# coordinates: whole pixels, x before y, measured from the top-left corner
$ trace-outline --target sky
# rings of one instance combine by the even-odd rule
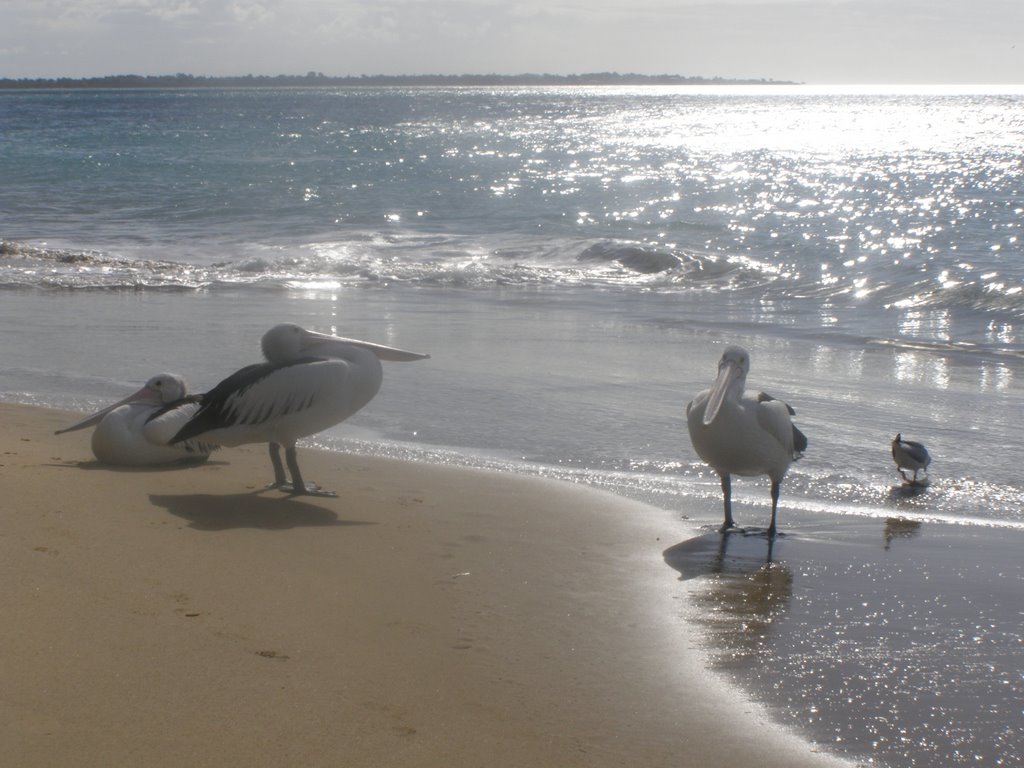
[[[383,74],[491,74],[608,72],[786,80],[815,84],[866,83],[1024,83],[1024,0],[0,0],[0,78],[87,77],[114,74],[272,75],[320,72],[332,76]]]

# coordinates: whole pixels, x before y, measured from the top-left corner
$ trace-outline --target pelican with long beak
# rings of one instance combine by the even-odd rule
[[[337,496],[335,492],[322,490],[318,485],[304,482],[297,462],[296,445],[298,439],[318,433],[345,420],[365,406],[378,393],[383,377],[382,361],[411,361],[428,358],[428,355],[310,331],[293,324],[279,324],[262,337],[262,348],[266,362],[245,367],[223,380],[204,396],[202,406],[170,441],[175,444],[192,439],[227,446],[268,442],[275,480],[270,486],[295,494]],[[291,479],[288,483],[280,455],[282,445]]]
[[[730,346],[725,349],[718,366],[718,375],[711,389],[701,392],[687,406],[687,425],[692,444],[699,456],[720,475],[724,502],[724,522],[721,530],[725,532],[734,527],[731,505],[731,475],[750,476],[768,475],[771,481],[771,521],[767,532],[770,537],[775,535],[778,500],[782,481],[791,463],[802,456],[807,447],[807,437],[792,424],[791,417],[795,413],[787,404],[761,392],[757,396],[743,395],[750,366],[749,353],[737,346]]]
[[[173,446],[168,443],[177,432],[199,409],[199,396],[189,396],[186,382],[181,376],[171,373],[161,373],[149,379],[141,389],[125,398],[55,433],[61,434],[95,426],[91,439],[91,448],[97,460],[105,464],[128,466],[152,466],[186,462],[202,462],[208,458],[212,446],[190,440]]]

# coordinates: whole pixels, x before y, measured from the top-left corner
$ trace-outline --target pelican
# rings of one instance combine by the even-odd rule
[[[767,535],[773,537],[776,531],[776,515],[781,483],[792,461],[801,457],[807,446],[807,438],[792,424],[791,416],[795,413],[788,405],[764,393],[753,396],[743,394],[750,363],[749,353],[737,346],[728,346],[720,359],[717,378],[711,389],[701,392],[687,405],[687,423],[691,441],[698,455],[720,475],[724,502],[724,522],[721,530],[725,532],[734,527],[731,506],[731,478],[733,474],[744,476],[768,475],[771,480],[771,520]]]
[[[381,361],[415,361],[430,356],[371,343],[309,331],[297,325],[285,323],[275,326],[263,336],[261,344],[266,362],[244,367],[222,381],[204,396],[202,406],[171,440],[172,444],[196,438],[219,445],[232,446],[254,443],[269,443],[269,453],[274,471],[274,481],[268,488],[279,488],[296,495],[337,496],[335,492],[322,490],[317,484],[304,482],[297,462],[296,443],[298,439],[317,433],[343,421],[364,407],[379,391],[383,374]],[[285,447],[285,457],[292,480],[288,483],[280,456],[280,446]]]
[[[926,471],[931,461],[929,453],[922,443],[902,439],[901,433],[898,433],[891,443],[892,456],[897,466],[897,470],[905,482],[911,485],[926,485],[928,481]],[[913,478],[907,477],[904,470],[913,470]],[[925,477],[919,481],[918,472],[924,473]]]
[[[199,396],[188,396],[186,381],[181,376],[171,373],[161,373],[149,379],[141,389],[124,399],[95,413],[64,429],[57,430],[55,434],[62,434],[96,425],[91,440],[91,447],[96,459],[105,464],[133,466],[148,466],[187,462],[201,462],[207,459],[213,446],[191,441],[172,446],[167,443],[199,408]]]

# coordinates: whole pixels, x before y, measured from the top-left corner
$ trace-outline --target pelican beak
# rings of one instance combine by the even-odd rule
[[[729,361],[722,361],[719,366],[719,372],[708,399],[703,418],[703,425],[708,426],[713,423],[717,416],[726,395],[732,384],[742,374],[739,366]]]
[[[161,405],[162,401],[160,392],[149,387],[144,387],[126,398],[115,403],[103,409],[64,429],[56,430],[54,434],[61,434],[86,428],[98,424],[107,414],[124,405],[135,404]]]
[[[307,350],[318,346],[336,344],[350,346],[358,346],[372,351],[381,361],[405,362],[430,358],[429,354],[418,353],[364,341],[324,334],[306,330],[302,343],[302,349]]]

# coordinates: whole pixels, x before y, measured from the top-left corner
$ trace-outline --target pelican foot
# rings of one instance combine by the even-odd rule
[[[745,535],[748,532],[746,528],[739,527],[734,524],[724,524],[719,528],[719,532],[723,534],[733,534],[731,533],[741,534]]]
[[[338,496],[337,492],[323,489],[318,484],[311,482],[306,482],[298,489],[291,483],[284,483],[278,486],[280,490],[295,496],[302,495],[335,498]]]

